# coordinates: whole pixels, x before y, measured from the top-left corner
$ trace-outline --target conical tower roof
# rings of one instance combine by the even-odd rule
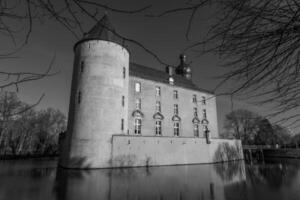
[[[123,39],[117,35],[117,34],[108,17],[106,13],[89,32],[85,34],[83,38],[75,44],[74,49],[79,43],[90,40],[103,40],[113,42],[118,44],[123,45]]]

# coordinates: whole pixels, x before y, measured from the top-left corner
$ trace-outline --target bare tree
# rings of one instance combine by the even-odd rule
[[[273,110],[267,117],[271,117],[284,114],[278,122],[285,123],[289,126],[299,124],[300,120],[299,108],[300,92],[299,78],[300,62],[300,17],[300,3],[295,0],[266,0],[262,1],[258,0],[197,0],[185,2],[181,7],[167,10],[154,16],[161,17],[180,12],[184,12],[189,16],[186,27],[186,39],[190,34],[193,21],[197,20],[196,15],[202,7],[209,6],[216,11],[209,30],[204,38],[197,38],[192,45],[187,46],[186,51],[197,52],[201,54],[206,53],[215,53],[221,56],[225,61],[224,67],[228,68],[228,72],[219,78],[223,78],[215,89],[218,95],[241,95],[256,102],[260,105],[267,104],[273,105]],[[232,88],[227,92],[218,92],[218,89],[224,85],[227,81],[234,81],[240,83],[236,87]],[[296,108],[298,112],[294,112]]]
[[[287,112],[280,122],[288,122],[288,125],[294,125],[300,122],[300,114],[294,111],[299,108],[300,89],[299,83],[299,35],[300,25],[299,18],[300,4],[295,0],[267,0],[263,1],[255,0],[190,0],[184,2],[177,8],[168,9],[160,13],[148,13],[147,17],[162,17],[183,12],[188,16],[185,37],[194,44],[186,46],[185,51],[204,53],[214,52],[221,56],[226,62],[225,66],[229,71],[222,76],[223,80],[215,89],[219,95],[218,88],[228,81],[236,81],[241,84],[226,93],[219,94],[238,95],[245,95],[249,98],[258,99],[260,104],[272,104],[274,109],[270,117]],[[128,15],[137,14],[147,11],[152,5],[145,5],[145,7],[129,10],[125,10],[121,8],[115,8],[94,0],[65,0],[61,1],[41,0],[1,0],[0,5],[0,34],[5,37],[9,37],[16,47],[14,52],[6,52],[0,55],[0,59],[10,57],[23,46],[30,42],[30,35],[35,21],[54,20],[71,32],[78,39],[84,32],[83,20],[87,18],[98,22],[104,11],[116,12]],[[215,17],[212,21],[211,27],[204,38],[189,38],[193,29],[193,23],[197,18],[197,13],[207,6],[216,11]],[[49,71],[41,74],[27,73],[14,73],[2,72],[10,78],[14,77],[14,82],[10,79],[8,85],[17,85],[27,80],[35,80],[48,75]],[[139,46],[154,57],[162,64],[167,64],[156,54],[152,50],[135,40],[124,36],[120,33],[114,32],[124,41]],[[21,33],[24,37],[21,43],[15,38]],[[7,83],[1,87],[0,88],[7,87]],[[19,27],[15,28],[16,23]]]

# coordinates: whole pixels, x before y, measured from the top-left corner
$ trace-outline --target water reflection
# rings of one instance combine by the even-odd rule
[[[0,199],[9,199],[13,200],[17,199],[70,200],[84,199],[91,200],[95,199],[108,200],[145,200],[149,199],[160,200],[222,200],[247,199],[251,200],[270,199],[299,199],[300,193],[299,189],[300,183],[300,160],[270,160],[260,164],[246,165],[242,162],[232,162],[220,164],[174,166],[139,168],[130,168],[95,170],[67,170],[56,167],[56,160],[28,160],[24,161],[0,161]]]
[[[245,180],[245,167],[242,162],[237,162],[227,165],[226,170],[222,171],[222,177],[218,172],[222,168],[223,164],[209,165],[170,166],[164,167],[138,168],[125,168],[109,170],[93,170],[85,171],[58,169],[57,176],[56,187],[57,199],[88,199],[127,200],[148,199],[163,200],[208,199],[224,199],[224,184],[231,183],[237,181]],[[234,168],[229,167],[234,165]]]

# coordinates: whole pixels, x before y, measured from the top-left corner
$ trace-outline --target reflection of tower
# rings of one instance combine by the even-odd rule
[[[192,78],[192,72],[191,68],[186,62],[186,55],[182,54],[180,56],[180,63],[178,67],[176,69],[176,74],[180,75],[184,77],[189,80],[193,79]]]
[[[122,45],[122,39],[116,33],[110,23],[106,14],[83,38],[75,44],[74,48],[75,54],[69,113],[68,131],[61,142],[62,146],[62,150],[59,164],[64,167],[73,168],[98,168],[111,167],[111,160],[110,162],[112,134],[126,133],[127,129],[128,98],[129,70],[129,53]]]

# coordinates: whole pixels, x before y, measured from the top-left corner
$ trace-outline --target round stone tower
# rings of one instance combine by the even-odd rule
[[[122,39],[119,38],[109,21],[106,15],[79,41],[75,44],[74,49],[75,53],[70,102],[69,113],[68,129],[66,134],[60,138],[60,146],[61,154],[59,162],[59,166],[70,168],[104,168],[111,167],[112,143],[112,136],[115,134],[123,134],[127,133],[128,100],[129,70],[129,53],[122,45]]]

